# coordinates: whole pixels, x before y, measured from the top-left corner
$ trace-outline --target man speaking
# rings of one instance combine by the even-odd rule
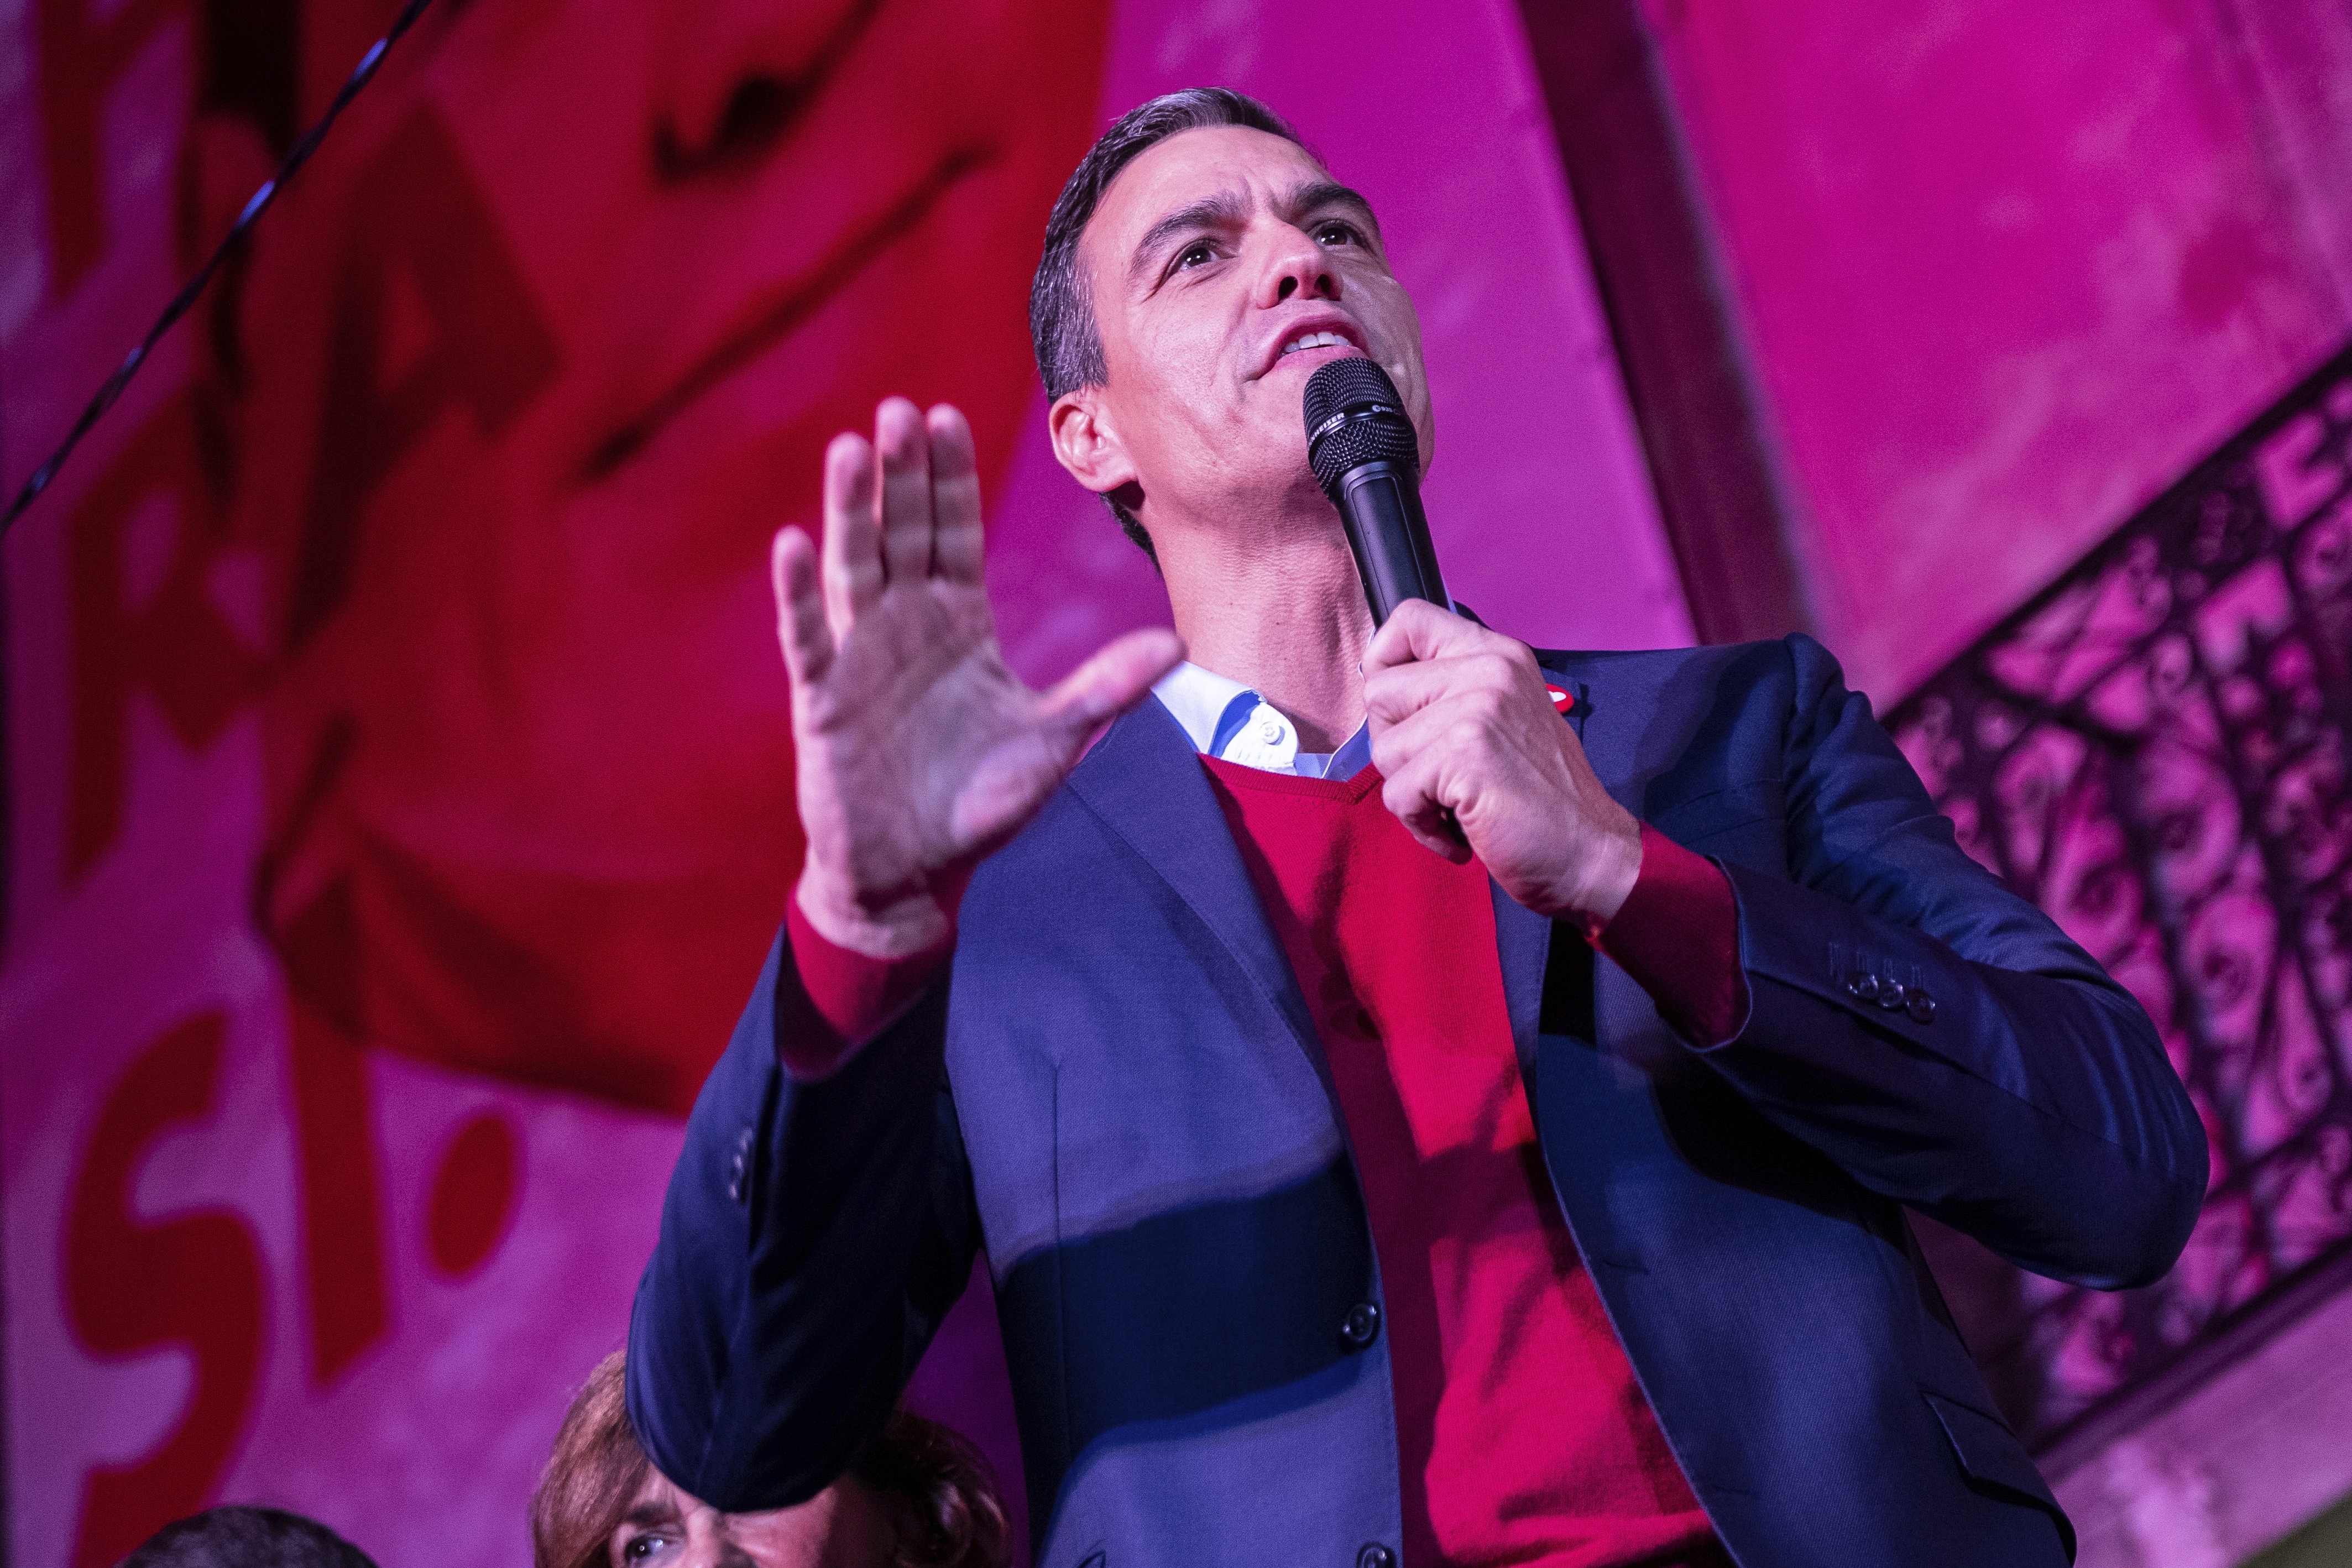
[[[960,414],[896,402],[827,452],[824,543],[786,529],[773,552],[808,854],[783,935],[695,1110],[629,1333],[629,1409],[650,1456],[680,1489],[725,1510],[780,1508],[817,1494],[870,1442],[984,1246],[1014,1384],[1041,1564],[2055,1564],[2071,1557],[2072,1530],[1979,1382],[1905,1219],[1916,1207],[2042,1274],[2111,1289],[2153,1280],[2183,1247],[2206,1184],[2205,1139],[2146,1014],[2092,959],[1971,861],[1832,660],[1810,640],[1643,654],[1538,654],[1463,615],[1410,601],[1376,629],[1339,517],[1307,466],[1301,395],[1318,366],[1363,354],[1391,376],[1427,465],[1433,432],[1415,321],[1370,212],[1261,104],[1195,89],[1135,110],[1096,143],[1053,209],[1031,310],[1057,456],[1157,559],[1180,632],[1129,635],[1042,695],[1004,670],[984,595],[975,453]]]

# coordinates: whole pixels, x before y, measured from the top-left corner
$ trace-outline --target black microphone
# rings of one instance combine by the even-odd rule
[[[1419,494],[1417,434],[1388,374],[1369,357],[1352,356],[1332,361],[1312,373],[1302,401],[1310,468],[1339,513],[1377,626],[1405,600],[1418,597],[1450,610]]]

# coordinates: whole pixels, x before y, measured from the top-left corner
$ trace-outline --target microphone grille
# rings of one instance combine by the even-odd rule
[[[1366,461],[1382,459],[1406,466],[1418,477],[1417,437],[1391,380],[1380,365],[1367,357],[1353,355],[1329,362],[1312,374],[1304,391],[1303,406],[1310,466],[1320,484],[1328,491],[1344,473]]]

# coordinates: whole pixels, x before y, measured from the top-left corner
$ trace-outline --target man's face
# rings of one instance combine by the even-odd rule
[[[816,523],[822,448],[893,393],[963,407],[987,465],[1006,459],[1034,388],[1024,305],[1045,212],[1090,135],[1101,66],[1106,0],[502,0],[422,26],[264,231],[247,282],[239,508],[273,561],[271,610],[286,655],[266,713],[275,818],[264,913],[298,988],[374,1042],[476,1068],[685,1110],[781,912],[799,851],[783,679],[764,578],[765,541],[783,522]]]
[[[1131,468],[1147,528],[1209,526],[1264,517],[1288,500],[1320,496],[1306,460],[1301,398],[1313,370],[1339,356],[1368,354],[1390,374],[1416,425],[1424,468],[1434,441],[1416,312],[1391,270],[1376,221],[1364,198],[1338,183],[1297,143],[1252,129],[1221,127],[1181,132],[1144,152],[1116,178],[1083,236],[1081,270],[1089,276],[1108,376],[1096,395]]]

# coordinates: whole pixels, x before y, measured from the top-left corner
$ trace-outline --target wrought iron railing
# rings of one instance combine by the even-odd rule
[[[1889,725],[1974,856],[2051,913],[2139,997],[2155,1019],[2210,1131],[2213,1179],[2196,1233],[2179,1265],[2158,1285],[2113,1296],[2019,1275],[2010,1320],[1976,1345],[2029,1441],[2045,1447],[2352,1248],[2352,349],[2350,345],[1892,713]]]

